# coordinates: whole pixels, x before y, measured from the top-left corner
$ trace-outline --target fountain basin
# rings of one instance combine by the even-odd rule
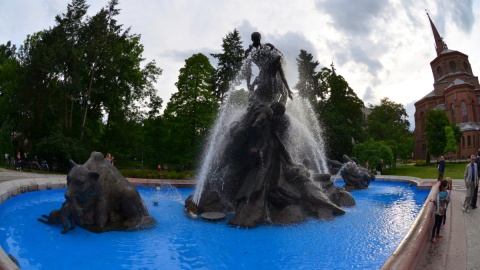
[[[329,259],[334,258],[334,267],[342,265],[348,268],[352,265],[363,268],[380,268],[400,243],[414,222],[416,214],[401,218],[401,222],[407,225],[397,240],[387,236],[375,240],[373,236],[367,236],[364,230],[379,226],[382,230],[394,227],[391,223],[399,215],[389,216],[377,222],[373,221],[360,222],[359,218],[368,217],[366,213],[360,212],[362,205],[347,209],[347,214],[339,219],[326,221],[310,220],[304,224],[288,226],[263,226],[250,230],[239,229],[230,227],[223,222],[212,223],[189,219],[182,212],[182,201],[192,190],[178,189],[180,196],[171,190],[163,189],[170,198],[177,198],[167,203],[163,196],[159,201],[159,206],[154,206],[153,202],[156,198],[142,195],[150,211],[157,219],[159,223],[155,230],[135,232],[118,232],[107,233],[114,238],[109,240],[113,245],[106,247],[118,249],[119,246],[128,249],[129,241],[125,242],[124,237],[135,235],[134,239],[144,237],[155,244],[144,250],[134,249],[133,254],[128,255],[125,250],[121,251],[122,257],[140,257],[140,262],[134,263],[135,267],[141,268],[142,263],[148,261],[173,269],[185,267],[228,268],[238,268],[255,266],[265,268],[296,268],[300,266],[306,269],[328,267]],[[61,228],[38,223],[33,215],[30,226],[38,227],[48,237],[53,237],[57,239],[54,243],[69,243],[69,239],[87,238],[89,246],[97,246],[92,239],[97,236],[79,228],[65,235],[60,234]],[[392,213],[405,212],[401,204],[386,200],[378,205],[381,211]],[[88,267],[108,269],[108,265],[94,262],[93,258],[83,258],[84,263],[88,263]],[[385,196],[371,189],[363,191],[375,197],[366,200],[378,201]],[[64,258],[68,251],[68,246],[56,251],[52,251],[56,258]],[[388,193],[394,197],[402,196],[396,182],[394,187]],[[205,252],[215,247],[228,252],[224,254],[216,252],[209,255]],[[425,191],[417,206],[417,214],[429,192]],[[349,226],[339,225],[343,218],[352,218]],[[348,236],[354,234],[366,237],[364,239],[354,240]],[[127,261],[115,268],[133,268]],[[372,240],[383,243],[382,248],[372,246]],[[326,241],[325,235],[339,235],[338,238]],[[355,246],[363,247],[360,251],[350,250]],[[77,245],[69,248],[81,252]],[[375,254],[381,254],[382,258],[371,258]],[[59,191],[59,200],[63,200],[63,193]],[[145,245],[134,240],[135,246]],[[111,264],[118,259],[105,260]],[[185,225],[176,224],[180,219]],[[8,253],[12,253],[9,248],[4,247]],[[357,201],[357,192],[352,192]],[[232,232],[239,235],[224,235]],[[23,269],[32,269],[27,267],[21,265]],[[173,210],[173,214],[168,214],[169,210]],[[154,231],[158,229],[165,229],[165,231]],[[157,191],[151,189],[146,193]],[[268,244],[263,247],[262,241]],[[342,242],[346,245],[335,245]],[[376,264],[368,266],[372,261]],[[272,254],[273,258],[265,257]],[[218,235],[220,240],[214,240]],[[408,184],[401,185],[408,188]],[[286,249],[292,247],[294,251]],[[334,252],[329,255],[327,251]],[[333,231],[340,228],[339,232]],[[105,243],[99,245],[105,247]]]

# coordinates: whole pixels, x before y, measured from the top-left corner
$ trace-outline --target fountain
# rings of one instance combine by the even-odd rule
[[[249,108],[227,102],[222,108],[208,144],[194,194],[183,200],[191,191],[160,187],[143,192],[141,197],[124,183],[125,178],[106,166],[100,153],[92,153],[91,159],[82,165],[75,164],[68,177],[68,186],[65,194],[52,191],[29,192],[8,200],[0,209],[1,223],[0,238],[2,246],[12,258],[17,258],[24,269],[64,269],[72,266],[101,269],[138,268],[252,268],[349,268],[353,266],[378,269],[393,251],[407,231],[423,203],[426,194],[412,195],[410,185],[392,186],[381,192],[376,189],[384,184],[377,181],[366,191],[374,177],[362,168],[354,158],[344,157],[343,163],[327,159],[323,154],[321,132],[308,103],[298,98],[292,99],[281,65],[281,53],[271,45],[260,46],[258,38],[258,48],[252,49],[246,61],[260,65],[260,73],[251,85],[249,81]],[[234,227],[225,228],[220,220],[219,224],[202,222],[176,215],[184,208],[190,216],[219,212],[229,217],[228,224],[243,227],[253,227],[263,223],[272,224],[298,223],[310,216],[317,218],[330,218],[336,215],[348,214],[327,222],[308,221],[296,226],[262,226],[254,230],[239,230]],[[65,235],[56,233],[60,225],[46,227],[33,218],[64,202],[64,194],[67,198],[63,207],[50,213],[60,219],[71,218],[89,231],[75,230]],[[132,198],[139,211],[130,212],[114,202]],[[345,182],[343,187],[333,185],[330,173],[336,169]],[[92,179],[99,179],[107,175],[110,180],[101,180],[103,184],[109,183],[111,189],[96,185]],[[102,223],[105,214],[119,218],[113,223]],[[152,228],[133,233],[118,231],[145,228]],[[76,250],[69,256],[57,256],[66,250]],[[129,196],[115,200],[122,189]],[[78,208],[90,210],[76,216],[75,212]],[[359,207],[342,210],[343,206],[352,206],[358,203]],[[355,200],[347,190],[357,190]],[[27,190],[21,185],[14,195]],[[0,183],[0,192],[4,186],[14,185],[10,183]],[[108,230],[115,230],[107,234],[94,233]],[[25,194],[22,205],[15,207]],[[94,200],[110,202],[99,205]],[[161,222],[157,227],[153,216]],[[45,208],[39,209],[43,203],[49,203]],[[146,208],[142,196],[150,207]],[[374,208],[367,208],[369,201]],[[48,196],[56,193],[53,200]],[[19,218],[11,221],[10,216]],[[111,185],[117,181],[122,184]]]
[[[300,224],[281,226],[263,225],[254,229],[246,230],[226,225],[228,221],[202,222],[181,214],[185,199],[194,192],[194,188],[176,188],[160,186],[162,189],[138,187],[139,192],[152,216],[159,222],[151,229],[135,231],[114,231],[100,234],[79,228],[61,235],[62,224],[47,226],[35,220],[37,216],[63,204],[65,189],[57,189],[28,192],[10,198],[0,206],[0,245],[10,257],[18,260],[20,269],[59,269],[78,268],[107,270],[112,269],[189,269],[193,268],[214,269],[344,269],[352,268],[379,269],[400,243],[412,225],[428,195],[428,190],[419,190],[409,183],[373,181],[368,189],[352,191],[357,206],[345,209],[346,214],[325,222],[310,219]],[[4,188],[22,180],[17,180],[10,183],[0,183],[0,193]],[[53,183],[48,178],[35,183]],[[338,180],[335,185],[342,186],[344,181]],[[156,199],[160,203],[155,206]]]
[[[309,126],[315,128],[319,126],[313,117],[308,117],[300,110],[294,110],[297,117],[286,113],[287,98],[293,99],[282,68],[283,55],[271,44],[260,44],[260,33],[252,33],[253,43],[246,52],[243,74],[247,82],[248,94],[248,107],[241,114],[236,107],[233,114],[228,108],[228,103],[222,108],[209,142],[194,195],[190,196],[185,203],[185,212],[193,218],[199,214],[212,213],[234,214],[227,223],[241,227],[255,227],[261,224],[289,224],[302,222],[309,216],[322,219],[327,219],[346,213],[341,207],[355,205],[355,199],[345,190],[333,185],[328,172],[329,164],[337,164],[326,159],[322,150],[317,150],[321,141],[314,138],[321,133],[308,131]],[[346,182],[351,189],[368,187],[370,175],[361,174],[354,162],[343,168],[345,177],[354,176],[352,180]],[[251,84],[253,63],[260,70]]]

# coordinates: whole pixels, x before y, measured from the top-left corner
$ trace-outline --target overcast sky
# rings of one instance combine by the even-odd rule
[[[283,52],[287,62],[286,73],[290,86],[294,86],[298,80],[296,60],[302,48],[312,54],[322,67],[334,64],[338,74],[342,75],[366,105],[370,104],[377,105],[383,97],[387,97],[394,102],[404,104],[413,130],[414,103],[433,90],[433,76],[429,64],[436,56],[432,31],[425,10],[429,13],[439,32],[450,49],[468,54],[474,75],[478,76],[480,69],[480,25],[476,18],[480,18],[480,1],[464,0],[457,1],[443,0],[295,0],[273,0],[269,1],[245,0],[120,0],[119,7],[121,12],[117,19],[126,28],[131,27],[131,33],[139,34],[145,50],[143,56],[148,61],[155,60],[164,71],[158,80],[158,94],[163,98],[165,107],[172,93],[176,92],[175,83],[186,59],[197,53],[202,53],[211,58],[209,53],[221,53],[222,38],[235,29],[239,30],[245,48],[251,43],[250,35],[254,30],[262,33],[262,42],[271,43]],[[65,12],[69,0],[0,0],[0,45],[10,40],[19,47],[28,35],[54,26],[54,16]],[[107,4],[108,0],[89,0],[89,15],[93,15]],[[211,63],[215,68],[216,64],[212,59]]]

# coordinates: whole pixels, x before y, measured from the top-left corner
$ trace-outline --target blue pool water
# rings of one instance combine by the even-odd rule
[[[26,193],[12,198],[0,205],[0,244],[6,252],[13,255],[18,261],[22,269],[208,269],[379,269],[399,244],[408,231],[428,195],[428,191],[420,191],[406,183],[373,181],[368,190],[353,191],[357,206],[345,209],[346,214],[327,221],[311,219],[299,225],[279,226],[263,226],[253,229],[241,229],[228,226],[225,221],[213,223],[188,218],[183,212],[183,204],[187,196],[194,193],[194,189],[163,188],[159,191],[155,189],[138,188],[151,214],[159,223],[154,229],[131,232],[113,232],[95,234],[78,227],[66,234],[61,234],[61,225],[48,226],[35,220],[40,216],[60,207],[64,199],[64,190],[54,190]],[[343,185],[338,180],[335,185]],[[154,206],[156,199],[160,204]]]

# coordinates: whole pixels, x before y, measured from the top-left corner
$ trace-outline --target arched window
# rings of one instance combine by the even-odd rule
[[[471,145],[471,138],[469,134],[467,137],[467,146],[470,147]]]
[[[425,131],[425,117],[424,112],[421,112],[420,115],[420,131],[422,140],[424,137],[425,139],[424,129]]]
[[[453,103],[451,105],[451,121],[454,125],[456,123],[455,112],[455,107]]]
[[[473,135],[473,145],[475,148],[476,144],[475,135]]]
[[[462,122],[468,122],[467,112],[467,108],[465,102],[463,101],[461,102],[462,116]]]
[[[462,148],[466,147],[465,146],[465,138],[466,137],[462,136]]]

